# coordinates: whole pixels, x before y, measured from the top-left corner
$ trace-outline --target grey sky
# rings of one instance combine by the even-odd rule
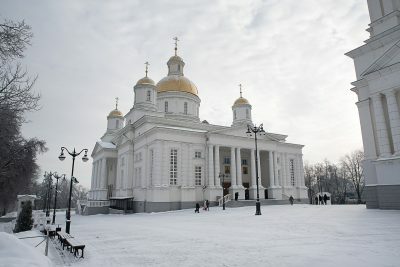
[[[326,158],[335,162],[345,154],[362,147],[357,109],[355,105],[356,95],[349,90],[355,78],[352,60],[343,54],[359,46],[369,36],[365,30],[369,20],[366,0],[324,0],[206,1],[138,1],[32,1],[0,0],[0,15],[2,19],[25,20],[33,29],[34,39],[23,62],[32,75],[39,74],[35,89],[42,94],[42,110],[28,115],[31,122],[23,127],[24,136],[46,139],[49,151],[38,158],[42,170],[51,170],[70,175],[71,157],[60,163],[58,157],[61,146],[92,149],[95,143],[106,129],[106,116],[114,108],[115,96],[120,98],[120,110],[126,113],[133,105],[133,85],[144,76],[144,61],[150,61],[149,76],[157,82],[167,74],[166,62],[173,53],[173,37],[178,36],[181,40],[178,53],[186,63],[184,72],[198,87],[201,100],[200,117],[214,124],[230,125],[232,120],[231,106],[239,94],[238,84],[243,83],[243,96],[249,100],[253,107],[253,121],[258,124],[262,122],[269,132],[287,134],[289,142],[304,144],[304,160],[311,162],[320,161]],[[86,186],[90,186],[91,162],[84,163],[80,160],[76,163],[75,176]]]

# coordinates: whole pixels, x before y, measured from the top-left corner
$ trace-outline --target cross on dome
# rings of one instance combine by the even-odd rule
[[[118,104],[119,98],[117,97],[115,98],[116,102],[116,109],[115,107],[116,111],[118,108]]]
[[[242,99],[242,84],[239,84],[240,92],[240,96]]]
[[[148,77],[148,67],[150,64],[146,61],[144,64],[146,65],[145,70],[145,77]]]
[[[177,55],[177,51],[178,41],[181,41],[177,38],[179,37],[174,37],[173,39],[175,42],[175,49],[174,47],[175,53],[175,57]]]

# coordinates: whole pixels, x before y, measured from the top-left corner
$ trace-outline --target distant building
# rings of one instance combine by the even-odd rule
[[[399,111],[400,95],[400,0],[368,0],[368,5],[371,22],[367,30],[370,34],[370,38],[361,46],[345,54],[354,60],[357,80],[352,83],[355,87],[350,89],[358,95],[357,105],[359,113],[365,157],[363,165],[366,182],[365,195],[367,208],[400,209],[400,115]]]
[[[175,49],[175,54],[167,61],[168,75],[155,84],[147,75],[138,81],[134,87],[134,104],[130,111],[124,116],[117,106],[107,116],[107,131],[96,144],[92,152],[93,164],[91,185],[86,210],[86,214],[107,213],[109,207],[125,211],[144,212],[163,211],[194,207],[196,203],[207,199],[214,205],[223,194],[222,182],[219,176],[220,172],[229,176],[224,179],[225,194],[239,194],[238,199],[256,199],[256,177],[254,137],[248,137],[246,133],[248,124],[252,124],[252,106],[242,95],[233,102],[232,109],[233,122],[231,127],[208,124],[207,120],[200,121],[199,117],[200,99],[196,85],[182,74],[185,64],[182,58],[177,55]],[[302,152],[303,145],[286,143],[286,135],[270,133],[259,137],[258,146],[260,189],[260,198],[286,199],[291,195],[298,199],[307,199],[307,190],[304,183]]]

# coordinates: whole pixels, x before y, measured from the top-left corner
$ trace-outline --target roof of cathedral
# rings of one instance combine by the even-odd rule
[[[123,117],[123,113],[117,109],[112,110],[109,114],[108,117],[108,118],[112,117],[116,118],[114,117]]]
[[[153,80],[146,76],[147,77],[144,77],[141,79],[137,81],[136,85],[155,85],[155,82]]]
[[[240,97],[235,101],[233,106],[236,107],[234,106],[248,105],[250,104],[248,100],[242,97]]]
[[[198,96],[198,90],[195,84],[185,77],[184,76],[176,75],[169,75],[160,80],[157,85],[157,91],[160,92],[185,92]]]

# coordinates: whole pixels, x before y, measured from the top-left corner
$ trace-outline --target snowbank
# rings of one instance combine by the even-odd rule
[[[36,266],[41,267],[52,266],[50,261],[46,256],[42,255],[40,251],[20,240],[16,236],[2,232],[0,232],[0,267],[11,267],[30,266],[34,267]]]

